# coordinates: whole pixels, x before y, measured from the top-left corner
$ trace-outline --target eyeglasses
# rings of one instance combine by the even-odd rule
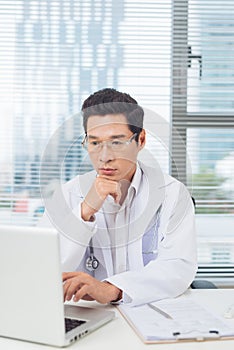
[[[84,141],[83,139],[82,145],[88,152],[92,153],[96,152],[100,152],[102,150],[104,143],[110,149],[115,152],[121,152],[125,150],[130,143],[134,140],[137,135],[137,133],[134,133],[128,140],[112,139],[114,140],[100,141],[95,140],[91,141],[88,140],[87,136],[85,136]]]

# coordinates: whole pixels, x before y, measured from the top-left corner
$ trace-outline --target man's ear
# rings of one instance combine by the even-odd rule
[[[139,145],[141,149],[145,146],[146,140],[146,134],[145,129],[142,129],[142,130],[139,135],[138,142],[138,147]]]

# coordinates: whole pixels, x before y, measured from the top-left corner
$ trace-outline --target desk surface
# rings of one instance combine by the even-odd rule
[[[212,350],[234,350],[234,340],[196,342],[192,342],[168,344],[144,344],[120,314],[116,307],[116,318],[112,321],[67,348],[69,350],[88,350],[92,349],[99,350],[113,350],[128,349],[141,350],[145,349],[176,350],[210,350],[212,346]],[[200,289],[196,290],[188,290],[187,293],[193,293],[195,297],[201,304],[209,306],[220,315],[223,315],[229,305],[234,304],[234,289]],[[43,350],[60,349],[53,347],[26,342],[9,339],[0,337],[0,349],[9,350]],[[234,328],[234,318],[228,321]],[[107,306],[106,309],[114,309],[114,306]],[[104,307],[100,305],[91,303],[97,307]],[[86,302],[80,302],[80,304],[86,304]]]

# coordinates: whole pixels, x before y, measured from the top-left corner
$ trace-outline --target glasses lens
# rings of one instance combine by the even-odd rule
[[[96,152],[100,151],[101,147],[102,149],[102,144],[101,142],[91,141],[92,142],[87,142],[87,148],[89,152]]]
[[[124,151],[129,144],[133,141],[136,134],[134,134],[129,140],[125,141],[120,140],[116,139],[107,141],[88,141],[86,138],[83,143],[82,142],[84,148],[89,152],[98,152],[103,148],[104,144],[110,149],[117,152]]]
[[[121,151],[125,149],[126,147],[126,142],[118,140],[114,140],[110,142],[110,147],[111,147],[113,151]]]

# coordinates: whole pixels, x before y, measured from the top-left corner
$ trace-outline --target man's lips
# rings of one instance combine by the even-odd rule
[[[99,174],[107,175],[111,175],[115,173],[117,169],[111,168],[99,168]]]

